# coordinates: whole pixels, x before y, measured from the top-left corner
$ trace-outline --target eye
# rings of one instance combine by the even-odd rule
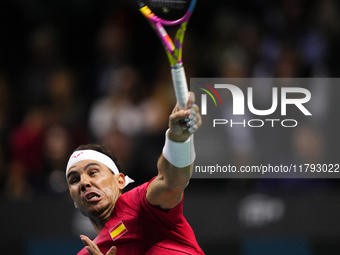
[[[70,184],[74,184],[79,182],[79,178],[71,178],[69,181]]]
[[[96,170],[91,170],[90,173],[90,175],[94,175],[99,172]]]

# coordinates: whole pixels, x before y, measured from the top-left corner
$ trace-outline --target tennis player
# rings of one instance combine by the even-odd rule
[[[195,156],[193,141],[193,134],[201,125],[201,118],[198,107],[195,103],[194,93],[190,93],[188,104],[188,110],[179,110],[177,105],[169,118],[169,128],[166,133],[163,151],[157,163],[158,175],[151,180],[127,192],[122,193],[125,186],[134,180],[119,172],[114,158],[103,146],[95,145],[88,145],[80,146],[70,157],[66,171],[70,195],[74,201],[75,207],[90,220],[98,235],[92,242],[87,236],[80,236],[85,246],[78,254],[105,255],[173,254],[204,254],[202,250],[197,243],[194,233],[183,215],[183,192],[191,178]]]

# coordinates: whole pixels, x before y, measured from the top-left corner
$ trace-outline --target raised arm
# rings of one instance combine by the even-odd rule
[[[188,184],[192,174],[193,164],[195,157],[193,142],[193,134],[202,124],[198,106],[194,104],[195,100],[194,94],[190,91],[190,95],[187,110],[179,110],[177,104],[169,118],[169,128],[166,134],[166,140],[162,155],[159,159],[157,164],[158,170],[158,176],[152,181],[148,187],[146,197],[148,202],[158,206],[165,210],[173,208],[178,205],[182,198],[184,190]],[[187,120],[184,123],[180,120]]]

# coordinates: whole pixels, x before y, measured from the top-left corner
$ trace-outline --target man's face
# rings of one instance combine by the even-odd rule
[[[92,216],[99,217],[104,214],[110,212],[113,208],[121,192],[121,190],[124,186],[124,182],[122,185],[120,175],[114,175],[108,167],[101,163],[94,160],[85,160],[75,163],[69,170],[67,177],[70,194],[77,208],[86,216]]]

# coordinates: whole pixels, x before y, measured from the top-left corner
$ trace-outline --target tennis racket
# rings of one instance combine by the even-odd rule
[[[184,37],[188,22],[190,18],[196,3],[196,0],[136,0],[141,12],[151,25],[161,40],[168,57],[170,64],[172,77],[176,98],[180,109],[186,109],[188,100],[188,90],[186,78],[182,60],[182,49]],[[163,26],[176,26],[179,25],[173,42],[172,40]]]

